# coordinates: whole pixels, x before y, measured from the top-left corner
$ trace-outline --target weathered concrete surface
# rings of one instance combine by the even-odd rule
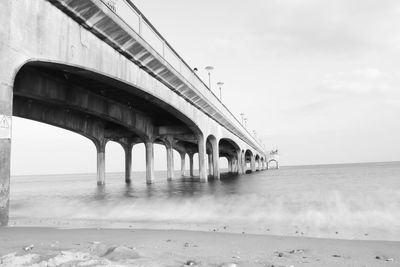
[[[168,145],[168,178],[173,178],[172,149],[188,154],[190,159],[190,175],[193,176],[193,155],[198,152],[199,164],[199,179],[206,182],[208,178],[206,167],[208,149],[212,156],[213,177],[219,179],[218,159],[222,156],[234,163],[237,157],[239,171],[245,172],[246,157],[244,151],[250,151],[253,170],[255,155],[265,156],[265,151],[241,126],[211,92],[207,90],[195,76],[189,79],[176,71],[144,41],[100,1],[50,0],[1,0],[0,5],[0,119],[6,118],[10,127],[0,129],[0,222],[3,226],[8,222],[11,141],[11,116],[18,116],[46,123],[78,133],[93,141],[97,150],[97,181],[99,185],[105,185],[105,143],[112,140],[128,146],[125,150],[126,174],[125,180],[128,184],[131,180],[131,145],[143,142],[146,148],[146,181],[151,184],[154,180],[154,143],[165,143],[166,137],[172,137],[174,141]],[[218,142],[223,139],[234,146]],[[209,148],[209,136],[213,140]]]

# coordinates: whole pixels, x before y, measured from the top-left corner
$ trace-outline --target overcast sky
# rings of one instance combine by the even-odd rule
[[[215,67],[212,77],[213,83],[224,81],[223,96],[225,104],[236,114],[245,113],[249,121],[248,126],[262,137],[268,148],[280,148],[282,165],[289,165],[389,161],[400,160],[400,2],[396,0],[218,0],[195,1],[191,0],[132,0],[178,52],[191,66],[199,68],[199,75],[206,78],[205,66],[210,65]],[[19,119],[14,119],[13,135],[12,174],[72,172],[95,172],[95,148],[90,142],[74,134],[48,126]],[[123,171],[123,152],[116,144],[107,146],[107,171]],[[144,169],[144,150],[139,147],[134,150],[134,166],[138,170]],[[165,152],[162,147],[157,147],[156,168],[163,168],[165,164]]]

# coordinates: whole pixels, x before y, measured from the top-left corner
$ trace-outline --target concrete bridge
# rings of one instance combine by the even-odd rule
[[[0,203],[0,223],[5,226],[8,221],[10,173],[11,133],[12,115],[53,125],[79,134],[92,140],[97,149],[97,184],[105,185],[105,145],[111,140],[119,143],[124,148],[126,167],[125,181],[130,184],[131,178],[132,146],[144,142],[146,149],[146,180],[150,185],[154,180],[153,160],[155,143],[165,145],[167,152],[168,179],[173,179],[173,149],[181,155],[181,169],[184,176],[186,153],[190,159],[190,175],[193,176],[193,155],[198,152],[199,166],[198,179],[204,182],[211,178],[216,179],[220,178],[219,157],[228,158],[230,172],[242,173],[266,169],[266,152],[258,140],[254,138],[199,78],[135,6],[130,1],[120,0],[109,1],[89,0],[1,0],[0,5]]]

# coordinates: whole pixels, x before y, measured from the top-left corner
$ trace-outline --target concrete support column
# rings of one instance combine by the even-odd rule
[[[182,152],[180,153],[181,159],[181,176],[183,177],[185,176],[186,164],[185,158],[186,154],[187,153]]]
[[[233,168],[232,162],[233,164],[232,159],[228,158],[227,157],[228,163],[228,172],[231,173],[232,173],[232,166]]]
[[[204,182],[208,181],[208,178],[206,168],[206,156],[207,158],[206,150],[206,141],[202,135],[199,135],[198,140],[198,149],[199,167],[199,171],[200,181]]]
[[[251,171],[254,172],[256,171],[255,164],[255,157],[253,154],[251,157]]]
[[[242,170],[241,156],[241,152],[239,152],[241,151],[237,152],[237,157],[236,166],[237,164],[236,169],[238,170],[236,170],[238,174],[241,174],[242,172],[241,168]]]
[[[212,154],[208,154],[208,174],[211,176],[213,176],[213,165]]]
[[[232,172],[234,173],[238,173],[238,167],[237,160],[235,157],[233,160],[233,168]]]
[[[133,144],[124,144],[123,146],[125,153],[125,182],[126,184],[130,184],[131,182],[132,162],[132,152]]]
[[[243,159],[244,168],[243,171],[244,169],[244,174],[246,174],[247,170],[247,165],[246,156],[244,152],[243,157],[244,161]]]
[[[145,142],[146,158],[146,183],[148,184],[152,184],[154,181],[154,144],[152,140],[148,140]]]
[[[9,204],[10,182],[10,167],[11,145],[11,138],[0,139],[0,226],[7,226],[9,218]]]
[[[167,158],[167,180],[170,181],[173,179],[174,175],[174,163],[173,154],[173,150],[172,146],[168,145],[166,146]]]
[[[194,163],[193,161],[194,153],[190,152],[189,154],[188,152],[189,157],[189,161],[190,175],[192,178],[194,175]]]
[[[98,186],[102,186],[105,185],[105,150],[106,144],[108,140],[102,139],[103,140],[98,140],[94,141],[96,147],[97,153],[97,184]]]
[[[7,226],[9,218],[9,205],[10,183],[11,142],[12,118],[13,90],[13,78],[14,72],[19,64],[17,61],[22,61],[23,59],[19,58],[14,54],[17,52],[7,45],[11,37],[10,35],[14,33],[11,29],[12,21],[12,15],[10,11],[15,2],[13,1],[1,1],[0,18],[0,26],[1,24],[0,35],[1,39],[0,50],[1,65],[0,72],[0,226]]]
[[[211,146],[212,146],[212,150],[213,168],[213,178],[216,179],[220,179],[219,161],[219,151],[218,140],[213,140]]]
[[[8,224],[9,216],[9,205],[10,183],[10,173],[11,151],[12,110],[13,92],[12,82],[3,76],[9,76],[7,75],[13,71],[2,66],[0,78],[0,226],[5,226]],[[5,60],[8,55],[3,55],[2,60]],[[7,5],[11,1],[5,1]],[[8,24],[8,21],[4,22]]]

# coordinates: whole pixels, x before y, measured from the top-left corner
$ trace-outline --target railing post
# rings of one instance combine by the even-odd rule
[[[141,35],[142,37],[142,17],[139,13],[139,33],[138,31],[140,37]]]

